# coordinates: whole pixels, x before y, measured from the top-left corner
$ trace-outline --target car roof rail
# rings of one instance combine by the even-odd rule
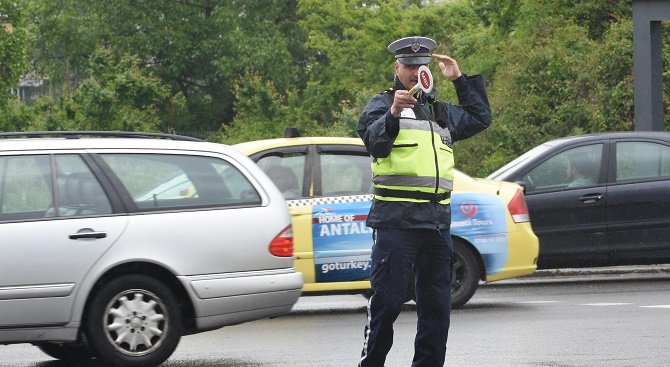
[[[154,138],[175,140],[184,141],[195,141],[202,142],[204,140],[188,136],[173,134],[161,133],[141,132],[119,131],[30,131],[28,132],[8,132],[0,133],[0,138],[29,138],[54,137],[63,137],[67,139],[78,139],[82,137],[99,137],[132,138]]]

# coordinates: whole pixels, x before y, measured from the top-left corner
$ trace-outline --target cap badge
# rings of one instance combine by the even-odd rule
[[[421,44],[419,42],[415,42],[411,44],[411,49],[413,52],[417,52],[420,50]]]

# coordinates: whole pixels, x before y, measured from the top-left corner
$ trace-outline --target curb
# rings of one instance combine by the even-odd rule
[[[670,264],[659,264],[661,265],[637,266],[619,266],[596,268],[575,268],[553,269],[546,269],[537,271],[528,277],[560,276],[580,276],[591,275],[614,274],[670,274]]]
[[[588,268],[577,268],[545,269],[539,270],[530,275],[482,284],[482,286],[511,285],[515,285],[554,282],[579,282],[633,280],[638,279],[651,279],[656,278],[661,279],[670,278],[670,264],[661,264],[659,265],[637,266],[620,266]]]

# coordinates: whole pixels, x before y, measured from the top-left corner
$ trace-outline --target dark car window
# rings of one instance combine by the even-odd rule
[[[49,155],[32,155],[28,156],[0,156],[0,220],[15,220],[44,218],[46,212],[53,202],[51,183],[52,182]]]
[[[666,179],[670,177],[670,148],[664,145],[647,142],[619,142],[616,146],[616,182],[635,180],[657,179],[660,178]]]
[[[371,158],[367,155],[341,154],[322,153],[320,156],[321,178],[321,192],[323,196],[341,195],[372,194],[371,166],[370,168]]]
[[[170,209],[192,207],[259,204],[261,200],[258,193],[244,175],[228,162],[214,157],[159,154],[102,154],[101,157],[118,177],[132,197],[139,210]]]
[[[593,144],[570,149],[553,156],[540,164],[522,177],[526,187],[527,193],[555,190],[587,187],[595,185],[598,181],[600,174],[602,156],[603,144]]]

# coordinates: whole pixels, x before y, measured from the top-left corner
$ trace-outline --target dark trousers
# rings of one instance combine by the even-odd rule
[[[374,244],[372,251],[371,276],[371,284],[373,292],[368,304],[368,322],[365,328],[365,340],[359,367],[382,367],[393,342],[393,325],[399,314],[405,299],[405,292],[410,274],[414,270],[418,321],[414,347],[415,353],[411,367],[443,367],[445,359],[451,307],[451,283],[453,264],[452,258],[453,246],[449,232],[429,229],[381,229],[375,229],[373,234]]]

